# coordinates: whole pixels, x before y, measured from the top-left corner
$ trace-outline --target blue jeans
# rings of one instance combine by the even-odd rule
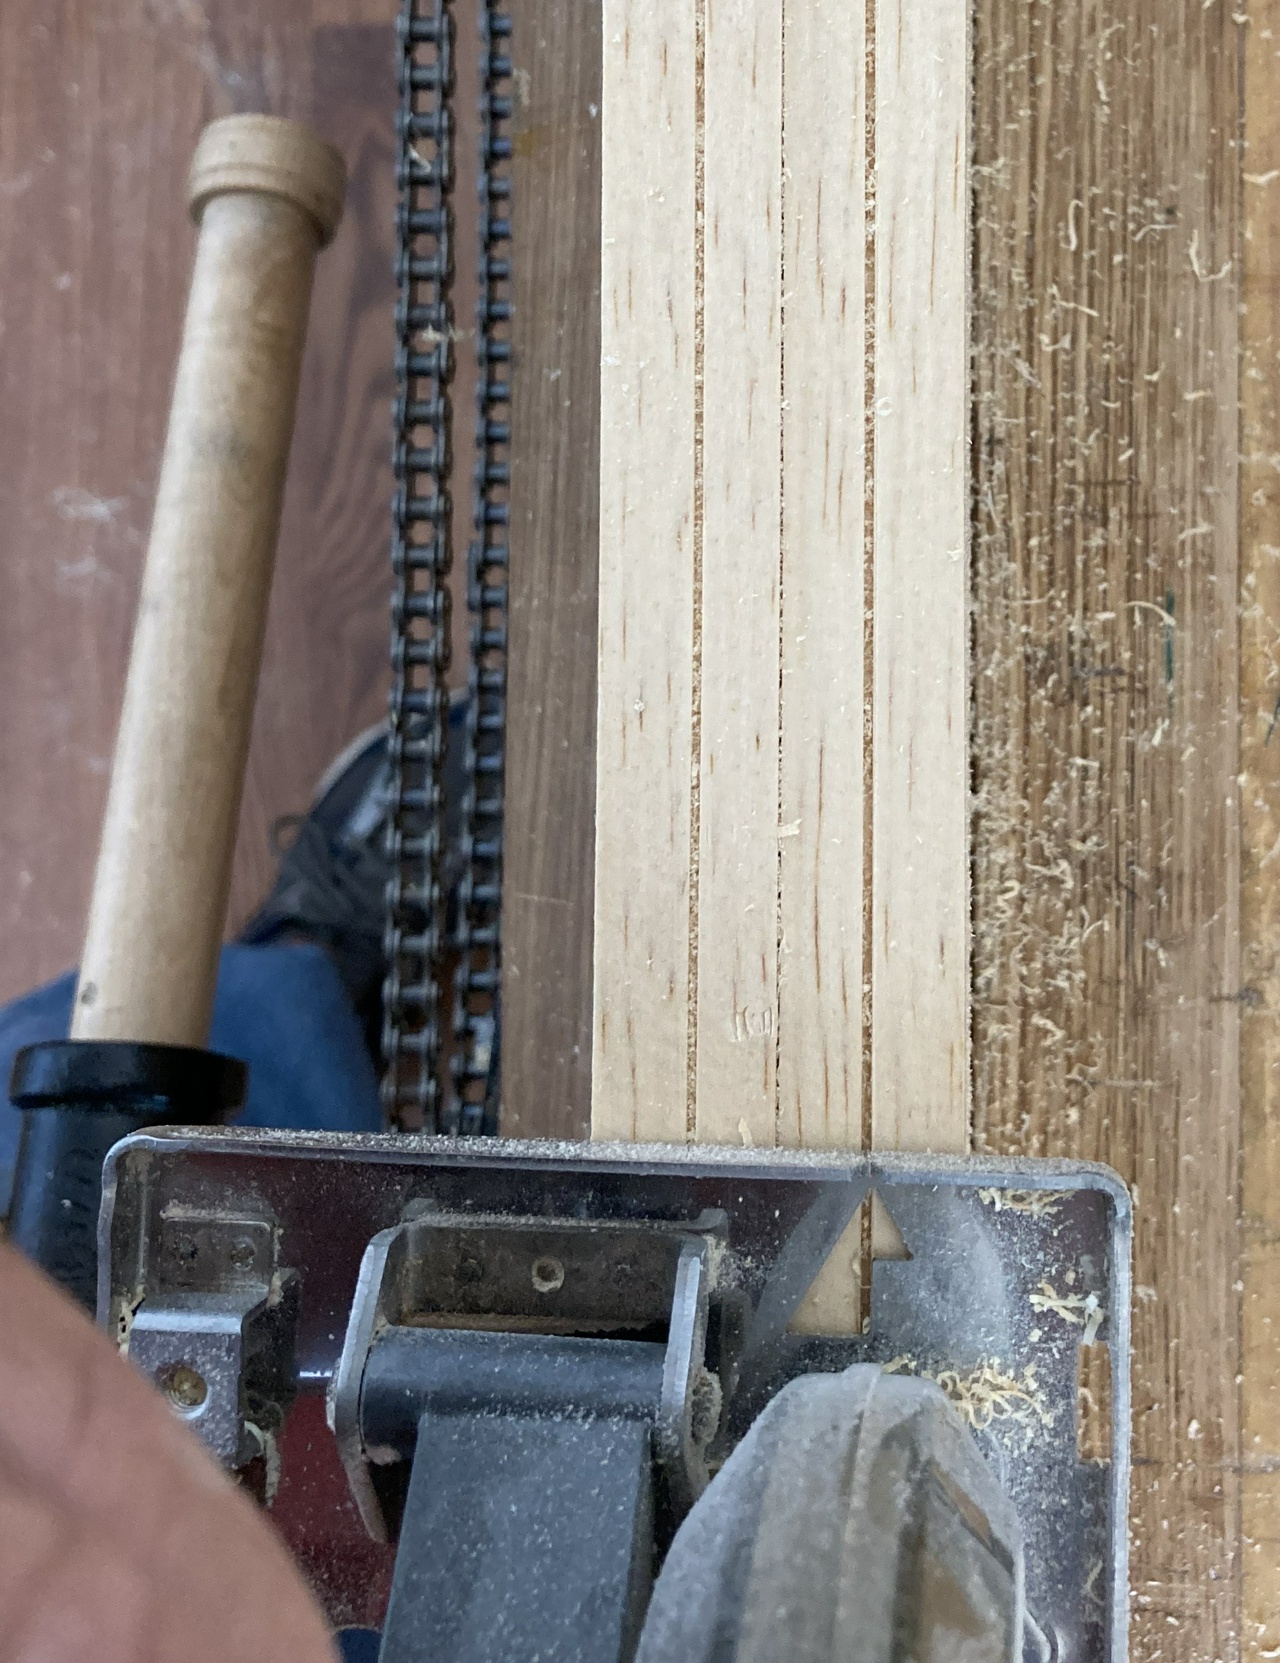
[[[211,1048],[239,1058],[249,1065],[248,1100],[235,1125],[328,1131],[375,1132],[382,1130],[378,1084],[359,1023],[333,963],[322,949],[313,945],[286,943],[255,946],[231,945],[222,950],[210,1042]],[[7,1100],[7,1084],[15,1054],[26,1044],[67,1037],[75,988],[74,971],[0,1009],[0,1069],[6,1090],[0,1109],[0,1219],[8,1212],[22,1116]],[[364,1630],[344,1632],[337,1637],[343,1663],[377,1663],[378,1636]]]
[[[382,1131],[377,1078],[358,1021],[334,965],[322,948],[307,944],[287,943],[256,946],[234,945],[223,947],[210,1040],[211,1048],[241,1059],[249,1065],[248,1099],[235,1125],[364,1133]],[[22,1115],[7,1100],[7,1085],[14,1056],[24,1045],[67,1037],[74,993],[74,971],[0,1009],[0,1077],[6,1089],[0,1112],[0,1218],[8,1211]]]

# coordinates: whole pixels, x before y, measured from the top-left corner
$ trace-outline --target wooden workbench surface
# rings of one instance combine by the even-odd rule
[[[1257,1379],[1241,1381],[1239,1028],[1241,1009],[1237,712],[1239,219],[1239,26],[1224,9],[1139,4],[1053,9],[998,1],[980,8],[976,45],[975,497],[973,686],[975,1147],[1006,1152],[1077,1155],[1111,1162],[1133,1186],[1136,1213],[1132,1563],[1134,1656],[1203,1660],[1235,1656],[1266,1607],[1243,1593],[1241,1398],[1274,1364],[1256,1357]]]

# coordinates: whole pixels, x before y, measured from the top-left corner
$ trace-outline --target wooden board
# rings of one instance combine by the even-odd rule
[[[610,0],[604,14],[602,225],[600,676],[598,699],[593,1134],[715,1141],[962,1148],[967,1141],[966,542],[966,8],[897,0],[865,16],[831,0],[807,7],[699,4],[673,15]],[[852,37],[853,58],[830,53],[831,39]]]
[[[585,1135],[589,1110],[597,584],[599,492],[599,149],[601,53],[599,0],[527,0],[520,8],[511,48],[517,74],[512,209],[519,251],[514,268],[511,623],[503,908],[503,1129],[511,1135]]]
[[[963,1150],[968,1142],[967,548],[968,544],[967,186],[969,77],[968,6],[951,0],[878,0],[875,15],[874,298],[873,363],[874,454],[869,464],[874,665],[871,693],[871,1129],[873,1143],[894,1148]]]
[[[1241,1537],[1241,1459],[1276,1466],[1275,1419],[1242,1451],[1239,1389],[1259,1405],[1276,1361],[1274,1338],[1241,1364],[1238,1025],[1252,998],[1240,971],[1237,701],[1239,44],[1261,28],[1255,8],[1170,7],[1161,0],[1104,0],[1091,7],[1028,7],[1019,0],[982,0],[976,30],[974,367],[976,372],[974,620],[974,1122],[979,1149],[1106,1159],[1132,1184],[1136,1211],[1131,1657],[1185,1663],[1257,1655],[1258,1631],[1243,1621],[1242,1568],[1277,1560]]]
[[[702,532],[700,499],[695,511],[699,341],[696,296],[706,237],[699,206],[703,183],[695,156],[701,11],[691,5],[659,16],[641,0],[626,0],[603,13],[600,546],[612,556],[600,561],[592,1126],[599,1133],[604,1072],[619,1084],[606,1124],[620,1135],[684,1138],[688,1120],[691,878],[693,865],[694,626]],[[613,757],[620,778],[649,788],[613,791]],[[614,344],[643,336],[643,349],[624,355]],[[612,861],[628,845],[640,859]]]
[[[1251,25],[1245,34],[1241,355],[1240,600],[1240,742],[1242,851],[1240,1015],[1242,1088],[1240,1406],[1241,1636],[1246,1657],[1280,1654],[1280,1301],[1280,869],[1280,470],[1280,112],[1275,95],[1280,68],[1280,3],[1270,0],[1251,8]]]
[[[693,392],[692,562],[682,562],[678,550],[652,549],[644,565],[658,568],[643,604],[662,617],[674,597],[663,582],[670,554],[692,569],[692,691],[687,915],[676,938],[689,954],[685,1042],[659,1063],[672,1071],[674,1107],[685,1114],[684,1134],[701,1142],[772,1141],[777,1117],[779,765],[782,691],[779,671],[785,555],[780,536],[782,505],[783,218],[783,39],[781,6],[731,0],[695,10],[693,152],[678,160],[676,177],[654,175],[649,189],[670,190],[687,173],[695,189],[695,238],[671,256],[692,267],[695,290],[692,376],[677,367],[678,385]],[[619,848],[609,826],[635,791],[669,802],[672,789],[628,762],[621,774],[609,753],[606,698],[601,690],[597,904],[616,879],[620,857],[644,885],[645,847]],[[626,943],[604,939],[598,950],[593,1128],[615,1119],[618,1079],[604,1024],[631,1013],[625,988],[637,977]],[[646,352],[643,316],[604,342],[622,360],[617,374],[630,378]],[[613,268],[624,248],[635,261],[625,216],[613,213],[607,187],[602,215]],[[652,670],[624,648],[627,683],[639,672],[636,698],[657,703],[661,694],[646,684]],[[601,595],[601,655],[613,655],[623,626]],[[652,428],[624,441],[664,457],[666,445]],[[615,559],[632,557],[601,538],[601,578]],[[605,91],[606,145],[620,115]],[[638,1136],[648,1136],[645,1108],[622,1096],[639,1121]],[[644,889],[624,928],[643,922]],[[602,472],[602,495],[613,488]]]
[[[824,7],[791,7],[787,14],[787,99],[799,109],[822,110],[823,123],[799,119],[787,126],[787,218],[783,237],[785,354],[781,438],[786,630],[782,638],[778,835],[779,933],[787,945],[778,984],[778,1131],[784,1143],[857,1147],[866,1140],[865,1063],[860,1044],[849,1045],[850,1022],[867,1031],[865,897],[868,847],[864,826],[868,795],[865,705],[868,634],[864,612],[870,586],[868,504],[864,486],[869,448],[875,444],[865,410],[868,376],[864,354],[846,350],[850,327],[861,347],[867,308],[866,182],[868,125],[864,83],[838,54],[823,50],[831,13]],[[866,39],[866,16],[859,4],[846,13],[850,39]],[[846,132],[849,141],[836,153],[828,148],[827,126]],[[826,361],[826,373],[809,385],[811,366]]]

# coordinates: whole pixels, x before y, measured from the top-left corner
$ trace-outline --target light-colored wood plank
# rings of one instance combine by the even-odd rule
[[[1243,867],[1241,1013],[1242,1155],[1241,1491],[1242,1637],[1245,1658],[1262,1659],[1280,1653],[1280,719],[1280,258],[1280,106],[1275,95],[1280,69],[1280,0],[1257,0],[1244,36],[1244,108],[1241,363],[1242,373],[1240,763]]]
[[[967,535],[967,399],[968,7],[920,0],[879,0],[875,12],[873,593],[871,599],[874,632],[871,998],[871,1139],[879,1146],[959,1151],[968,1144]]]
[[[866,21],[860,0],[818,0],[788,7],[785,16],[785,156],[783,434],[782,450],[784,571],[781,700],[778,1100],[778,1141],[808,1147],[858,1147],[863,1140],[864,817],[866,796],[864,721],[866,374],[866,98],[864,65],[827,49],[834,32],[863,41]]]
[[[859,1146],[866,1135],[940,1150],[964,1147],[967,1130],[966,516],[967,11],[963,4],[896,0],[872,27],[846,7],[694,0],[691,59],[664,51],[669,20],[612,0],[605,7],[603,243],[606,271],[683,274],[694,295],[693,431],[685,428],[687,362],[655,348],[686,314],[620,310],[604,281],[601,574],[594,1133]],[[659,474],[645,508],[692,526],[690,546],[646,520],[650,615],[643,648],[623,601],[639,545],[616,534],[623,480],[657,460]],[[691,74],[692,129],[669,123],[645,163],[648,191],[665,201],[696,197],[692,238],[661,241],[628,173],[654,113],[635,90],[651,74],[645,98],[686,106],[672,84]],[[621,365],[648,365],[651,401],[680,404],[680,420],[646,428],[612,415]],[[625,745],[658,684],[663,688],[661,744]],[[622,43],[629,76],[611,102],[609,57]],[[867,599],[872,602],[875,671],[867,673]],[[868,120],[866,87],[875,82],[878,104]],[[689,836],[681,875],[680,816]],[[863,544],[873,529],[870,584]]]
[[[593,1062],[593,1130],[597,1136],[685,1138],[687,1129],[690,936],[689,876],[695,563],[694,466],[695,440],[695,113],[698,81],[694,7],[653,8],[641,0],[607,0],[603,16],[600,560]]]
[[[717,0],[707,7],[703,52],[704,117],[699,159],[703,202],[701,323],[701,484],[694,505],[701,524],[696,661],[696,917],[696,995],[692,992],[696,1052],[692,1131],[699,1142],[733,1142],[744,1134],[764,1145],[775,1141],[778,925],[778,664],[781,563],[782,7],[778,0]]]

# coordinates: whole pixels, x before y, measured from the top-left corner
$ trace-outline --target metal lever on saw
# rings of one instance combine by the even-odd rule
[[[380,1658],[383,1663],[416,1663],[424,1657],[478,1663],[530,1655],[535,1634],[545,1655],[588,1663],[621,1663],[632,1656],[652,1584],[655,1541],[664,1545],[706,1483],[705,1449],[719,1419],[720,1383],[705,1365],[710,1251],[724,1230],[724,1214],[711,1213],[684,1227],[429,1214],[378,1234],[366,1252],[331,1401],[334,1430],[357,1504],[371,1535],[399,1542]]]
[[[90,1307],[95,1299],[97,1218],[103,1158],[120,1136],[150,1124],[215,1122],[243,1103],[244,1065],[206,1051],[260,657],[316,254],[331,238],[342,213],[346,172],[340,155],[308,129],[291,121],[250,114],[213,122],[199,140],[189,179],[189,203],[200,229],[69,1041],[30,1047],[17,1057],[10,1096],[26,1115],[15,1180],[9,1235],[19,1246]]]

